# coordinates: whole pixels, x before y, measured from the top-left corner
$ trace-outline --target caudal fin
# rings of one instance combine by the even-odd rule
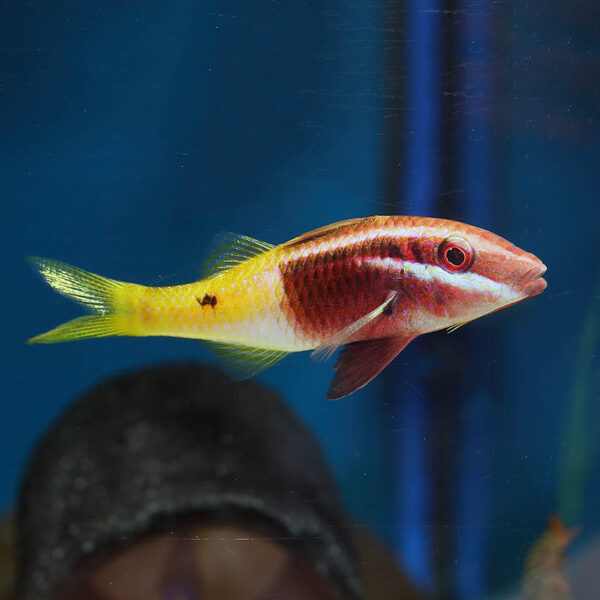
[[[118,314],[122,307],[123,292],[127,284],[90,273],[55,260],[33,257],[29,260],[49,284],[58,292],[77,301],[92,310],[95,314],[78,318],[65,323],[47,332],[29,339],[27,343],[52,343],[94,337],[102,337],[116,335],[126,335],[122,316]]]

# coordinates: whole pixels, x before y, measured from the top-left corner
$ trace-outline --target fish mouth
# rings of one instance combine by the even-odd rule
[[[547,283],[543,276],[548,268],[541,262],[536,267],[529,272],[527,281],[523,287],[522,292],[526,298],[529,298],[538,295],[546,289]]]

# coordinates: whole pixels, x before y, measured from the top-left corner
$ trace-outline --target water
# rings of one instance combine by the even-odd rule
[[[318,439],[350,513],[383,542],[412,579],[440,598],[491,598],[517,591],[526,553],[553,513],[582,531],[571,547],[573,598],[592,598],[594,584],[582,567],[599,541],[600,469],[593,426],[599,415],[599,269],[595,260],[599,221],[598,6],[585,0],[575,3],[391,3],[316,3],[243,5],[227,2],[112,5],[108,3],[6,5],[3,9],[0,81],[2,254],[6,272],[4,291],[4,417],[2,424],[0,507],[11,511],[28,456],[39,438],[77,396],[107,378],[138,367],[181,360],[217,364],[212,354],[195,341],[164,338],[90,340],[50,347],[27,347],[24,339],[80,314],[78,307],[49,291],[22,261],[25,255],[50,256],[117,279],[155,285],[194,281],[218,231],[230,230],[275,243],[336,220],[373,214],[423,214],[455,218],[490,229],[540,257],[547,264],[549,288],[541,296],[471,324],[449,336],[439,332],[410,345],[387,374],[352,396],[332,403],[324,398],[331,375],[330,364],[311,363],[306,354],[293,355],[258,378],[278,392]]]

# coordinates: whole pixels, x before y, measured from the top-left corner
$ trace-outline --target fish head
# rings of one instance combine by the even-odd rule
[[[404,261],[403,275],[409,278],[422,309],[417,320],[420,331],[431,331],[467,322],[541,293],[547,285],[543,276],[547,268],[536,256],[519,248],[501,237],[483,229],[457,222],[431,218],[420,224],[412,238],[421,244],[416,261],[413,252],[412,261]]]

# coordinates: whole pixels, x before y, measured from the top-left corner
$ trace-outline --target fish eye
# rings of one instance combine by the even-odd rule
[[[438,253],[440,264],[445,270],[452,272],[463,272],[470,268],[473,258],[473,253],[470,244],[464,239],[456,236],[452,236],[444,240],[439,246]]]

